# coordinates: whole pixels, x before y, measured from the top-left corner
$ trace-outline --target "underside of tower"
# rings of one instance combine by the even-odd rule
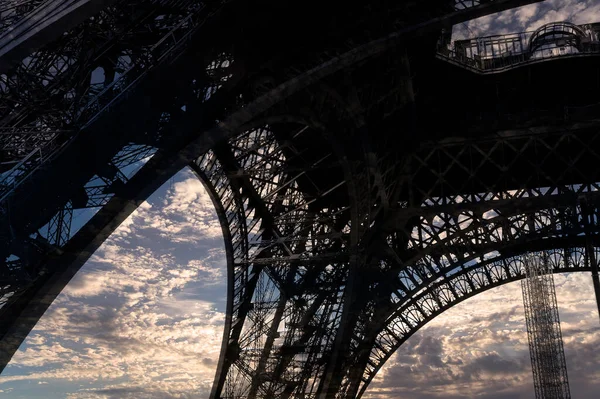
[[[600,49],[599,24],[551,23],[535,31],[460,40],[451,39],[452,25],[537,1],[527,0],[308,1],[291,5],[275,1],[121,0],[18,0],[0,8],[0,368],[5,366],[43,313],[93,252],[147,197],[182,168],[190,166],[205,185],[215,205],[223,231],[228,264],[227,316],[211,398],[359,398],[382,366],[412,334],[443,311],[483,291],[525,277],[521,259],[527,252],[545,252],[553,272],[590,271],[598,278],[600,199]],[[88,222],[75,224],[71,216],[76,209],[94,209]]]

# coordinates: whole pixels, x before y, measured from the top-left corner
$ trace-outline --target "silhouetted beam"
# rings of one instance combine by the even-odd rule
[[[585,198],[581,198],[580,203],[582,211],[584,214],[583,221],[586,233],[586,262],[590,266],[594,290],[599,316],[600,318],[600,282],[598,262],[593,242],[592,242],[595,237],[592,234],[592,230],[595,223],[595,218],[592,209],[597,207],[595,205],[600,202],[591,200]]]
[[[6,30],[0,37],[0,73],[6,72],[10,67],[19,62],[32,52],[59,37],[63,32],[67,31],[116,1],[117,0],[54,0],[42,4],[18,22]]]
[[[504,277],[496,282],[478,287],[467,293],[461,296],[457,297],[426,317],[424,317],[415,324],[411,326],[410,330],[400,337],[396,343],[388,350],[383,358],[376,363],[373,371],[367,377],[363,376],[364,383],[355,397],[359,399],[363,396],[370,383],[377,373],[390,357],[395,353],[397,349],[422,327],[430,321],[441,314],[445,311],[453,307],[466,300],[486,291],[514,281],[518,281],[524,278],[524,274],[515,274],[508,277]],[[580,266],[575,268],[571,267],[560,267],[553,270],[554,274],[562,273],[585,272],[590,270],[584,266]],[[454,279],[458,274],[452,277]],[[408,305],[413,302],[407,302]]]
[[[557,194],[550,194],[537,196],[501,199],[495,200],[475,202],[465,202],[454,205],[439,205],[405,208],[397,208],[392,210],[380,227],[382,232],[387,233],[404,228],[406,223],[413,218],[429,218],[444,213],[458,213],[466,211],[476,214],[481,214],[492,210],[503,216],[520,214],[537,210],[570,206],[577,204],[577,200],[582,197],[591,200],[600,201],[600,193],[596,192],[592,192],[578,193],[574,191]],[[491,217],[490,222],[495,221]]]
[[[56,297],[99,246],[144,200],[172,176],[217,143],[231,135],[239,125],[247,121],[237,113],[214,128],[214,120],[224,118],[222,105],[230,96],[233,89],[244,74],[239,74],[223,85],[222,90],[211,97],[211,102],[188,104],[189,113],[174,122],[173,129],[182,133],[183,138],[167,148],[159,151],[123,186],[118,188],[109,202],[61,249],[61,253],[51,253],[39,262],[47,272],[39,277],[20,295],[10,305],[6,305],[0,311],[0,373],[4,368],[20,345]],[[90,128],[90,135],[97,134],[97,130],[107,126],[98,122]],[[199,120],[195,112],[201,106],[206,112],[206,119]],[[104,118],[114,119],[113,114],[105,114]]]
[[[227,144],[223,143],[215,148],[215,152],[224,169],[230,177],[232,187],[242,196],[248,198],[258,216],[262,220],[261,227],[264,231],[261,239],[268,239],[277,238],[282,236],[275,225],[273,216],[264,200],[257,191],[244,170],[238,163],[231,149]],[[251,399],[256,398],[267,363],[272,351],[275,339],[275,335],[283,317],[288,298],[287,291],[293,280],[298,265],[292,265],[286,274],[275,277],[280,289],[280,295],[271,324],[255,373],[252,377],[251,388],[247,396]],[[258,256],[269,259],[271,251],[266,251]],[[291,255],[292,251],[287,247],[286,243],[282,243],[284,250]],[[270,276],[277,275],[277,271],[272,269]],[[239,335],[235,338],[239,339]]]
[[[74,27],[116,1],[117,0],[55,0],[43,4],[7,30],[0,37],[0,73],[6,72],[10,67],[19,62],[32,52],[57,38],[64,32]],[[472,19],[498,12],[511,8],[542,1],[544,0],[499,0],[451,14],[451,18],[444,17],[421,24],[419,27],[435,25],[440,23],[444,26],[449,26]]]
[[[491,2],[482,4],[468,9],[458,11],[448,16],[437,18],[439,20],[443,20],[445,28],[456,24],[488,15],[531,4],[546,1],[544,0],[497,0]]]
[[[599,318],[600,316],[600,281],[598,263],[597,259],[595,259],[592,265],[592,277],[594,289],[595,294]]]

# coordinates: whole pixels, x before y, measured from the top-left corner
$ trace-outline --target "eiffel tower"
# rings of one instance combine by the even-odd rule
[[[7,363],[43,313],[95,250],[146,198],[182,168],[190,166],[209,191],[222,226],[228,263],[227,311],[222,349],[210,398],[359,398],[388,358],[417,330],[451,306],[484,291],[525,277],[521,255],[543,250],[552,272],[592,272],[597,301],[600,296],[598,276],[600,157],[600,25],[557,22],[529,32],[452,41],[451,31],[457,24],[540,0],[425,0],[352,2],[311,0],[291,4],[268,0],[6,0],[0,8],[0,369]],[[73,210],[94,209],[86,223],[73,223]]]

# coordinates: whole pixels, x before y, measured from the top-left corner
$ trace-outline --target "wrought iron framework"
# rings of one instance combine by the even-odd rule
[[[600,55],[600,24],[587,24],[579,26],[568,22],[555,22],[544,25],[536,30],[524,32],[451,41],[448,35],[442,36],[438,45],[438,57],[449,61],[478,73],[494,73],[556,57],[574,57],[584,55]]]
[[[190,166],[208,188],[222,225],[228,262],[228,304],[222,348],[211,398],[359,397],[395,350],[425,323],[455,304],[482,291],[524,277],[520,254],[534,250],[547,250],[556,271],[597,271],[599,175],[593,167],[600,159],[600,114],[591,85],[576,86],[556,103],[565,114],[542,115],[538,102],[544,93],[514,91],[530,101],[499,125],[490,110],[499,110],[496,102],[478,104],[478,112],[463,109],[443,131],[433,131],[418,110],[448,107],[439,89],[429,89],[430,77],[448,73],[479,87],[490,97],[500,85],[435,58],[434,50],[441,31],[460,22],[534,1],[530,0],[451,1],[439,0],[348,5],[308,2],[294,20],[317,18],[310,33],[283,16],[286,12],[268,1],[252,6],[241,2],[157,1],[117,0],[57,38],[40,44],[29,56],[0,75],[1,170],[0,255],[1,264],[0,365],[4,366],[52,301],[98,246],[143,200],[181,168]],[[575,59],[589,69],[576,75],[586,79],[599,69],[592,54]],[[98,211],[85,223],[73,223],[73,210],[87,208]],[[4,38],[4,44],[23,50],[24,45]],[[23,13],[29,20],[36,7]],[[282,41],[270,40],[277,31]],[[321,31],[333,25],[335,33]],[[557,68],[551,61],[542,67]]]
[[[528,336],[536,398],[570,398],[570,392],[556,296],[551,266],[548,261],[547,254],[526,254],[524,263],[526,278],[521,281]]]

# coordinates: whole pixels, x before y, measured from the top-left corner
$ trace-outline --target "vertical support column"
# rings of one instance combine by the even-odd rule
[[[597,261],[595,258],[595,255],[592,247],[592,251],[588,251],[590,254],[589,259],[591,263],[592,277],[595,295],[598,311],[598,315],[600,319],[600,282],[599,269]]]
[[[600,284],[599,269],[594,247],[591,238],[589,231],[590,221],[591,215],[588,214],[587,216],[586,237],[586,261],[591,268],[591,272],[595,295],[598,311],[598,315],[600,319]]]
[[[526,278],[521,282],[523,295],[525,313],[536,399],[571,399],[559,317],[552,271],[549,265],[546,253],[533,255],[529,254],[525,256],[524,263]]]
[[[596,219],[592,213],[590,205],[585,197],[579,199],[582,212],[585,231],[586,233],[586,261],[591,269],[592,278],[599,318],[600,318],[600,281],[598,261],[596,257],[594,246],[592,240],[592,235],[591,226],[596,224]]]

